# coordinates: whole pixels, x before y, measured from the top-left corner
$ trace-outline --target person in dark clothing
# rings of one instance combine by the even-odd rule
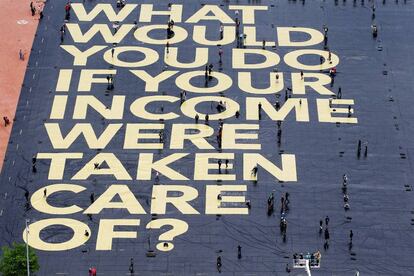
[[[4,126],[7,127],[10,123],[10,121],[8,117],[6,116],[3,117],[4,122]]]
[[[338,89],[338,91],[337,98],[340,99],[342,98],[342,90],[340,86]]]
[[[36,10],[34,6],[33,1],[31,1],[30,6],[32,16],[34,16],[36,12]]]
[[[258,114],[260,120],[261,118],[262,104],[259,102],[258,107]]]
[[[364,153],[364,157],[367,157],[368,151],[368,142],[365,142],[364,144],[365,148]]]
[[[36,156],[33,156],[32,159],[32,172],[35,173],[37,172],[37,170],[36,166],[37,160]]]
[[[269,216],[273,213],[274,207],[274,193],[272,192],[268,198],[267,201],[267,213]]]
[[[255,177],[257,176],[258,168],[256,165],[251,171],[251,175]]]
[[[327,241],[328,243],[330,236],[330,234],[328,228],[326,228],[324,234],[325,241]]]
[[[60,37],[61,45],[64,41],[64,31],[61,30],[60,33]]]
[[[130,260],[129,272],[131,273],[134,273],[134,262],[132,257]]]
[[[218,256],[217,259],[216,264],[218,272],[221,273],[221,269],[222,265],[221,256]]]
[[[210,63],[208,67],[208,71],[209,79],[213,78],[212,77],[212,70],[214,66],[212,66],[214,65]]]
[[[71,6],[69,1],[65,6],[65,11],[66,15],[65,16],[65,20],[70,20],[70,16]]]

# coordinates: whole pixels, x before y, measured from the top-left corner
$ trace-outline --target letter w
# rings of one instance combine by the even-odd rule
[[[127,4],[116,14],[111,4],[97,4],[88,14],[86,11],[83,4],[79,3],[72,3],[71,6],[80,21],[93,21],[97,15],[103,11],[107,17],[110,22],[118,21],[121,22],[137,7],[137,4]]]
[[[100,33],[106,43],[118,43],[131,31],[134,26],[133,24],[125,24],[121,25],[118,31],[114,34],[112,34],[110,29],[109,29],[108,25],[104,24],[95,24],[88,30],[83,34],[78,24],[67,23],[66,25],[75,43],[87,43],[98,33]]]
[[[122,126],[122,124],[109,124],[99,137],[97,137],[93,129],[91,124],[87,123],[77,123],[69,132],[64,138],[58,123],[45,123],[45,127],[50,140],[54,149],[68,149],[78,137],[82,134],[87,144],[90,149],[104,149],[107,145]]]

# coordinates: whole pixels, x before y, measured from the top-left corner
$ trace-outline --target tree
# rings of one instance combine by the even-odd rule
[[[3,253],[2,257],[0,261],[0,271],[3,276],[18,276],[27,275],[26,243],[13,243],[12,247],[4,246],[2,249]],[[35,272],[39,270],[38,258],[34,250],[29,247],[29,253],[30,271]]]

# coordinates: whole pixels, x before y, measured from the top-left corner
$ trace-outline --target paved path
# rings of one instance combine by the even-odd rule
[[[2,167],[4,158],[12,127],[10,125],[6,127],[4,125],[3,117],[7,116],[13,124],[13,122],[22,84],[34,37],[38,23],[38,14],[32,17],[29,6],[31,1],[25,0],[1,0],[0,5],[0,35],[1,39],[0,48],[0,56],[1,60],[0,65],[0,114],[1,118],[0,131],[0,172]],[[24,60],[19,60],[19,51],[21,48],[24,53]]]

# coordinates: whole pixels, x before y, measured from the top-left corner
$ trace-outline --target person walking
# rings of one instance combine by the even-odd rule
[[[3,118],[4,122],[4,126],[7,127],[10,123],[10,121],[7,116],[4,116]]]
[[[219,63],[222,63],[223,50],[221,46],[220,47],[218,52],[219,56]]]
[[[272,192],[269,196],[267,200],[267,213],[269,217],[273,212],[274,208],[274,193]]]
[[[22,50],[21,48],[19,51],[19,59],[23,61],[24,59],[24,55],[25,55],[23,51]]]
[[[63,30],[61,28],[60,35],[60,41],[62,45],[64,41],[64,34],[65,34]]]
[[[330,236],[330,234],[328,228],[325,228],[324,235],[325,241],[329,242]]]
[[[32,172],[35,173],[37,172],[37,168],[36,167],[37,159],[35,154],[32,158]]]
[[[134,261],[132,257],[130,260],[129,272],[132,273],[130,274],[134,273]]]
[[[218,256],[216,262],[216,266],[219,273],[221,273],[222,262],[221,257],[222,256]]]
[[[257,176],[258,168],[256,165],[251,171],[251,175],[254,177],[256,177]]]
[[[261,102],[259,102],[258,107],[258,115],[259,121],[261,118],[262,105]]]
[[[325,228],[324,236],[325,240],[324,244],[324,248],[326,251],[329,247],[329,243],[330,235],[328,228]]]
[[[364,153],[364,157],[367,157],[368,151],[368,142],[365,142],[364,144],[365,148]]]
[[[70,15],[71,7],[70,2],[67,2],[66,6],[65,4],[65,11],[66,15],[65,16],[65,20],[70,20]]]
[[[32,16],[34,16],[36,12],[36,11],[33,1],[31,1],[30,6]]]
[[[212,75],[212,71],[213,67],[214,67],[212,63],[210,63],[208,67],[208,71],[209,79],[211,79]]]

